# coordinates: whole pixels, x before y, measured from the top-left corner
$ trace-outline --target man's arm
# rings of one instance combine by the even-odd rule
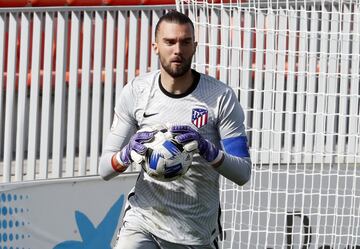
[[[221,100],[221,105],[219,111],[219,131],[221,139],[221,143],[224,154],[224,159],[221,164],[216,167],[215,170],[225,177],[239,185],[243,185],[250,179],[251,173],[251,167],[252,165],[248,146],[248,142],[245,130],[244,121],[245,117],[244,112],[233,90],[228,89]]]
[[[240,136],[238,137],[230,138],[222,140],[222,145],[225,153],[223,153],[223,160],[217,165],[213,165],[214,169],[219,172],[223,176],[239,185],[243,185],[250,179],[251,173],[251,162],[249,153],[248,149],[247,140],[246,136]]]
[[[115,156],[122,149],[127,145],[131,137],[137,131],[136,121],[133,116],[133,108],[135,104],[135,97],[132,89],[131,82],[123,88],[115,107],[115,111],[112,126],[109,133],[103,146],[103,150],[99,166],[99,173],[102,178],[108,180],[123,172],[126,168],[122,167],[119,163]]]
[[[238,185],[241,186],[248,182],[250,178],[251,174],[251,162],[250,158],[246,158],[236,157],[226,154],[223,162],[219,167],[215,168],[215,170],[228,179],[232,181]]]
[[[117,161],[115,157],[116,153],[123,147],[120,146],[116,146],[116,148],[107,144],[111,143],[115,144],[115,141],[125,141],[126,139],[127,138],[123,137],[114,136],[114,134],[109,134],[106,141],[106,148],[104,148],[100,161],[99,168],[99,173],[101,177],[105,180],[108,180],[116,176],[127,169],[124,169],[120,168],[122,167]],[[125,143],[120,143],[123,144],[127,144]]]

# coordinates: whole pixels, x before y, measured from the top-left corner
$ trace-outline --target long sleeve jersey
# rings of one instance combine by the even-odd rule
[[[150,177],[142,170],[134,187],[129,195],[128,202],[129,207],[124,217],[124,221],[130,220],[141,228],[146,230],[161,238],[171,242],[190,245],[208,245],[218,233],[219,191],[219,173],[241,186],[249,180],[251,172],[251,165],[244,126],[244,113],[233,90],[223,83],[207,75],[192,71],[195,79],[190,89],[185,93],[176,95],[168,93],[162,86],[160,71],[154,71],[136,78],[124,86],[119,98],[116,103],[113,123],[104,147],[99,170],[102,177],[107,180],[119,174],[112,168],[111,160],[112,156],[126,145],[131,137],[137,130],[162,123],[167,124],[184,124],[189,125],[195,129],[205,138],[224,151],[224,161],[216,170],[198,154],[194,154],[192,166],[182,178],[169,182],[160,182]]]

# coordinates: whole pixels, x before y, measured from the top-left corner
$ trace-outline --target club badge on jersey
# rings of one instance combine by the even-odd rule
[[[197,128],[201,128],[203,126],[207,124],[208,118],[208,110],[203,108],[194,108],[192,111],[192,122]]]

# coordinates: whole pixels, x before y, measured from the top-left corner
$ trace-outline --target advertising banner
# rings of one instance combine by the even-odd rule
[[[120,225],[127,194],[134,185],[138,174],[125,174],[109,181],[103,181],[99,176],[93,177],[73,178],[54,180],[46,180],[6,184],[0,185],[0,249],[7,249],[110,249]]]
[[[221,195],[223,239],[220,243],[220,248],[242,248],[244,244],[250,249],[264,248],[273,249],[294,248],[323,249],[337,249],[360,248],[359,223],[360,190],[353,187],[360,185],[358,173],[348,167],[345,175],[337,169],[329,169],[327,178],[320,174],[314,174],[315,170],[306,174],[287,175],[287,171],[254,171],[252,180],[240,189],[234,189],[232,184],[222,185]],[[0,249],[111,249],[121,222],[127,195],[137,179],[137,174],[124,174],[109,181],[103,181],[99,176],[5,184],[0,185]]]

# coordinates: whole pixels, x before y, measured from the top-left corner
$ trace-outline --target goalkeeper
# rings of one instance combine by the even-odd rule
[[[249,180],[251,173],[251,165],[244,126],[244,113],[231,87],[211,77],[191,69],[192,59],[196,49],[193,24],[187,16],[176,11],[171,11],[160,18],[155,30],[155,40],[153,48],[160,60],[160,70],[137,77],[125,85],[115,106],[115,113],[111,130],[106,141],[100,163],[99,173],[106,181],[125,171],[132,164],[134,152],[143,156],[147,149],[143,144],[155,135],[150,131],[135,133],[139,129],[166,123],[174,124],[169,128],[179,142],[184,144],[197,142],[197,150],[190,168],[182,178],[169,182],[159,182],[149,177],[142,170],[135,185],[128,197],[128,201],[123,220],[114,249],[153,249],[157,248],[174,249],[178,248],[213,249],[218,248],[217,239],[220,231],[219,224],[219,173],[239,185],[243,185]]]

